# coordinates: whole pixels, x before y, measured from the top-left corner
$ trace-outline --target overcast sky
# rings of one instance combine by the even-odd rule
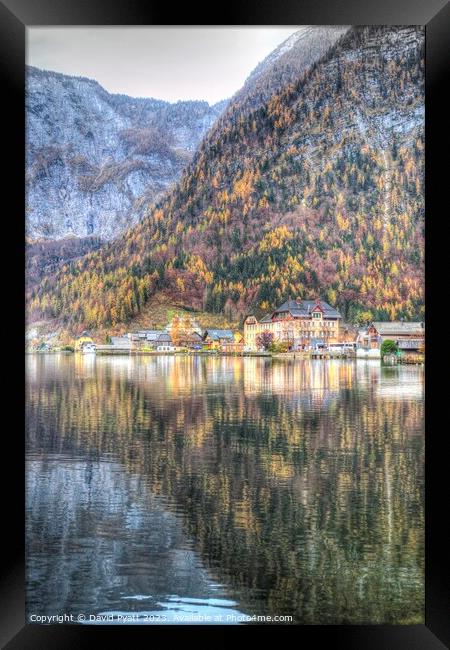
[[[282,42],[298,29],[297,27],[139,27],[33,27],[27,28],[27,63],[40,68],[95,79],[109,92],[139,97],[152,97],[169,101],[200,99],[213,103],[232,96],[242,85],[254,67]]]

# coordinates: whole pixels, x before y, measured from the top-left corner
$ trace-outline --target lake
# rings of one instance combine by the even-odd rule
[[[293,360],[191,356],[115,356],[44,354],[27,356],[26,511],[27,616],[72,615],[88,622],[128,620],[133,623],[233,623],[257,621],[305,624],[424,623],[424,370],[418,366],[381,366],[380,361],[332,360]]]

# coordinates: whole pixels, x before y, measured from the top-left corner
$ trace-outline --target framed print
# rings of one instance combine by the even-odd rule
[[[349,648],[442,648],[449,644],[446,538],[442,526],[444,384],[436,372],[442,361],[443,292],[437,287],[444,257],[439,198],[446,186],[442,162],[445,105],[442,92],[448,54],[449,7],[443,2],[327,6],[323,4],[223,8],[222,25],[211,24],[190,7],[171,22],[164,7],[150,6],[2,1],[2,82],[5,90],[8,216],[7,249],[16,252],[6,269],[6,314],[25,314],[24,329],[15,323],[16,345],[9,343],[7,413],[25,412],[25,437],[15,422],[7,438],[6,464],[15,466],[11,494],[6,493],[9,550],[3,584],[5,648],[90,647],[108,635],[151,642],[193,635],[213,643],[259,632],[296,634],[301,642],[322,642]],[[11,382],[25,334],[25,391],[20,374]]]

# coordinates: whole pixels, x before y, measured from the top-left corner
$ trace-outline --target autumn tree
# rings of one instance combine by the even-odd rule
[[[258,348],[262,348],[266,351],[272,343],[274,339],[274,336],[272,332],[266,331],[262,332],[256,336],[256,341]]]

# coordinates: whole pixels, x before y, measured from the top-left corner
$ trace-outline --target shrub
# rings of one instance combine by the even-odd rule
[[[274,342],[274,341],[269,344],[267,350],[273,353],[282,353],[287,352],[289,348],[289,344],[286,342]]]
[[[387,340],[384,340],[381,346],[381,356],[383,356],[389,354],[393,354],[397,353],[398,349],[398,347],[394,340],[385,339]]]

